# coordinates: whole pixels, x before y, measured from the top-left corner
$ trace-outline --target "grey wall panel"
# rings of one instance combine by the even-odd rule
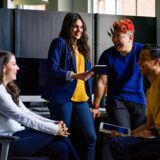
[[[90,47],[91,59],[92,63],[94,60],[94,15],[93,14],[85,13],[79,13],[82,17],[84,20],[86,24],[88,37],[88,43]]]
[[[160,1],[158,0],[156,0],[156,14],[157,20],[156,24],[157,32],[157,44],[159,44],[160,46]]]
[[[54,38],[58,37],[62,24],[63,19],[66,13],[66,12],[39,11],[23,10],[16,10],[15,15],[16,16],[15,21],[15,27],[16,31],[15,36],[16,40],[16,44],[15,49],[16,47],[16,53],[17,57],[30,58],[47,58],[49,46],[51,42]],[[88,26],[90,27],[89,32],[89,43],[91,47],[92,45],[92,15],[90,14],[84,13],[80,13],[86,22],[87,24],[87,28]]]
[[[0,9],[0,50],[6,50],[14,52],[13,51],[13,42],[14,44],[13,35],[13,10],[5,9]]]
[[[111,38],[108,36],[107,31],[110,31],[110,28],[115,21],[120,19],[129,18],[132,20],[135,25],[135,41],[143,43],[156,43],[156,18],[146,17],[140,17],[128,16],[124,16],[108,15],[96,14],[95,21],[95,44],[96,42],[95,51],[96,54],[95,61],[97,64],[99,57],[103,51],[107,48],[111,47],[113,44]]]
[[[16,45],[15,43],[16,53],[17,57],[30,58],[47,58],[49,46],[53,38],[57,37],[59,32],[60,27],[64,16],[64,13],[44,11],[40,11],[22,10],[16,10],[15,15],[15,31]]]

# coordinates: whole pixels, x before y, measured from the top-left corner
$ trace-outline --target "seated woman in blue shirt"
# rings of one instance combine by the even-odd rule
[[[76,153],[71,143],[67,137],[69,134],[65,125],[62,121],[56,121],[45,118],[38,115],[34,113],[27,109],[19,98],[19,88],[15,85],[13,81],[16,80],[17,71],[19,70],[19,67],[17,66],[15,56],[10,52],[0,51],[0,123],[1,121],[0,130],[0,135],[11,135],[18,136],[19,139],[11,143],[9,152],[9,156],[27,156],[46,155],[52,158],[59,160],[67,160],[72,159],[80,160]]]

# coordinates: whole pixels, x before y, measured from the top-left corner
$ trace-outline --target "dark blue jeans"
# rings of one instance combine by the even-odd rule
[[[108,101],[107,102],[106,109],[111,122],[111,123],[122,126],[129,128],[133,129],[132,130],[143,124],[145,121],[145,105],[134,103],[135,102],[124,101],[116,99],[112,99]]]
[[[143,160],[149,160],[147,159],[156,160],[154,159],[160,157],[160,138],[147,139],[138,137],[120,137],[118,138],[113,138],[111,142],[110,147],[111,152],[114,159],[115,160],[138,160],[136,159]]]
[[[19,138],[18,140],[11,142],[10,148],[9,151],[9,156],[20,157],[33,156],[37,156],[37,155],[53,157],[57,160],[68,160],[73,159],[80,160],[72,144],[69,139],[70,138],[65,138],[57,136],[54,136],[37,131],[30,129],[25,129],[27,130],[20,131],[15,133],[14,136],[18,136]]]
[[[85,139],[82,139],[81,143],[82,141],[86,142],[87,148],[84,154],[84,160],[94,160],[95,158],[95,151],[96,139],[96,135],[93,118],[88,104],[87,102],[67,102],[63,104],[52,103],[48,103],[48,107],[50,111],[52,119],[63,120],[66,124],[66,125],[69,129],[71,125],[74,121],[74,126],[75,124],[76,128],[79,128],[80,132],[81,133],[82,133]],[[77,134],[77,136],[76,139],[78,136]]]

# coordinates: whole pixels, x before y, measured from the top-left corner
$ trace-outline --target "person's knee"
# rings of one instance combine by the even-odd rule
[[[111,153],[113,153],[114,155],[114,153],[119,151],[121,147],[119,146],[121,146],[120,143],[120,139],[118,138],[113,138],[110,143],[110,149]]]
[[[110,142],[110,146],[109,146],[111,151],[113,151],[117,148],[117,144],[115,140],[114,139]]]
[[[69,153],[68,148],[66,144],[63,144],[62,148],[61,146],[61,151],[63,152],[59,153],[60,160],[68,160],[69,158]]]
[[[88,136],[88,144],[92,144],[95,145],[96,143],[97,138],[96,134],[92,134]]]
[[[68,160],[69,154],[68,147],[65,143],[61,142],[55,142],[55,144],[53,150],[55,156],[56,154],[56,157],[62,160]]]

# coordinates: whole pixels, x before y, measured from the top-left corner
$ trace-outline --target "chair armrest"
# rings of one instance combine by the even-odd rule
[[[0,135],[0,142],[2,145],[1,151],[0,160],[7,160],[9,148],[10,142],[15,140],[19,138],[20,137],[14,136],[10,136]]]
[[[0,135],[0,141],[3,140],[8,140],[13,141],[11,140],[16,140],[20,137],[15,136],[12,136]]]

